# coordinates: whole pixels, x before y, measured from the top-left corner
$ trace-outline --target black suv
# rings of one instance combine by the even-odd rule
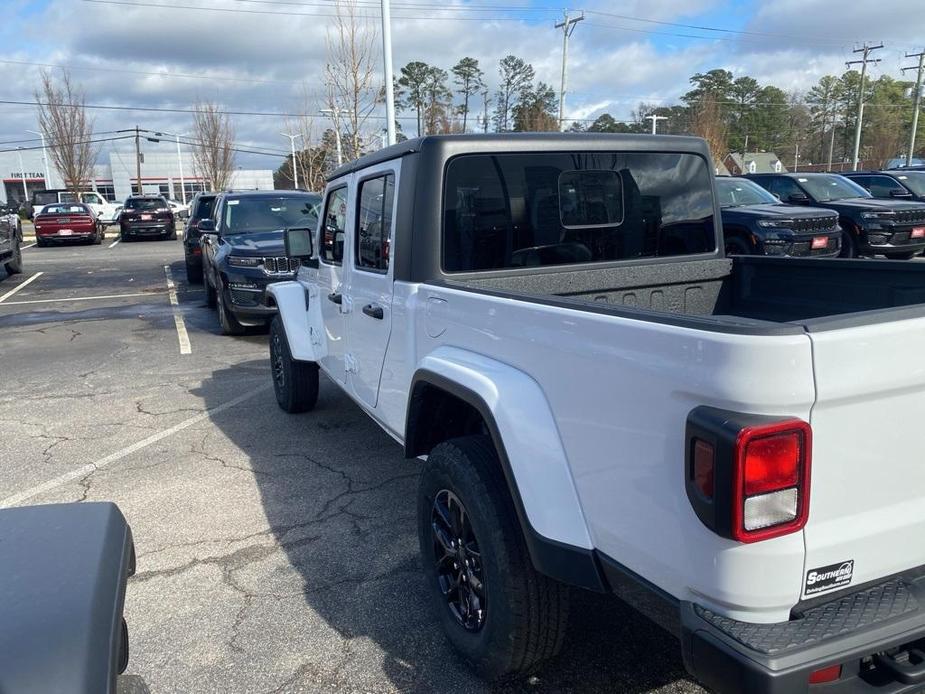
[[[150,237],[155,236],[164,239],[173,240],[177,239],[174,214],[166,200],[163,196],[149,195],[132,195],[126,199],[119,216],[120,232],[121,241],[127,241],[137,237]]]
[[[293,279],[299,267],[298,260],[285,257],[284,230],[288,228],[316,228],[321,197],[317,194],[298,191],[221,192],[215,199],[213,216],[200,221],[202,267],[208,306],[217,307],[223,334],[243,334],[245,326],[266,324],[276,313],[275,307],[268,306],[265,300],[265,290],[270,283]]]
[[[717,177],[716,182],[717,196],[721,211],[726,256],[750,254],[782,256],[829,257],[839,255],[841,248],[841,230],[838,224],[838,214],[832,211],[784,204],[758,184],[741,177]]]
[[[925,204],[901,200],[876,199],[858,184],[841,175],[828,173],[790,173],[786,174],[755,174],[747,176],[786,203],[831,209],[838,213],[842,230],[842,257],[881,254],[891,259],[910,259],[925,248]]]
[[[842,174],[860,185],[870,192],[873,197],[883,199],[904,199],[925,202],[925,170],[886,170],[885,171],[847,172]]]
[[[201,192],[196,194],[190,204],[189,215],[185,225],[183,236],[183,243],[186,267],[187,280],[191,283],[202,283],[203,277],[199,224],[202,220],[211,218],[217,193],[211,192]]]

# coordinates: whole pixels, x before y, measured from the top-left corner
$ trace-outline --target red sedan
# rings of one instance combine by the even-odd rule
[[[34,219],[37,246],[46,246],[53,242],[77,241],[81,240],[96,244],[100,244],[104,237],[103,226],[90,207],[81,203],[68,202],[45,205]]]

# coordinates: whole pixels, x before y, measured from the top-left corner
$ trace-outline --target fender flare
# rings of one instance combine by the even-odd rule
[[[287,281],[270,284],[267,290],[277,307],[291,355],[297,361],[318,362],[324,355],[326,344],[321,334],[312,327],[314,311],[320,311],[317,300],[312,301],[309,291],[297,281]]]
[[[607,591],[607,584],[586,524],[575,485],[550,407],[538,383],[525,373],[488,357],[456,348],[441,347],[421,360],[411,383],[405,435],[406,457],[413,457],[427,453],[414,450],[415,399],[427,385],[444,391],[465,402],[479,412],[493,440],[533,564],[538,571],[562,582],[600,592]]]

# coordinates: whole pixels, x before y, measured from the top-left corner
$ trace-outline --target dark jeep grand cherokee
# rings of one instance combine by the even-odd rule
[[[273,318],[277,309],[266,305],[264,298],[266,287],[273,282],[293,279],[299,267],[298,260],[285,257],[284,230],[288,228],[316,228],[321,197],[317,194],[295,191],[221,192],[215,200],[213,216],[200,222],[203,272],[208,306],[217,308],[223,333],[230,335],[242,334],[246,326],[263,325]]]
[[[789,174],[755,174],[748,177],[784,201],[793,204],[831,209],[839,214],[839,221],[843,231],[841,256],[846,257],[881,254],[891,259],[910,259],[925,248],[925,204],[896,200],[875,199],[865,189],[842,175],[823,173],[793,173]]]
[[[838,214],[832,211],[784,204],[766,190],[749,180],[739,177],[717,177],[716,189],[721,211],[726,255],[758,254],[780,256],[825,257],[839,256],[841,248],[841,230],[838,224]]]

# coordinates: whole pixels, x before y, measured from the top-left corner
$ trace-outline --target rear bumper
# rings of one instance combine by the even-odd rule
[[[925,576],[920,574],[899,576],[848,594],[836,593],[830,601],[814,604],[787,622],[775,624],[751,624],[722,617],[697,604],[686,602],[680,603],[680,632],[684,661],[689,672],[705,685],[719,692],[747,692],[757,694],[778,694],[816,691],[835,694],[870,692],[895,694],[925,690],[925,663],[919,675],[902,665],[903,655],[913,648],[925,648]],[[809,684],[811,673],[832,666],[841,666],[840,675],[837,680],[824,684]]]
[[[79,230],[75,230],[70,234],[61,234],[58,232],[41,232],[37,233],[36,238],[45,241],[57,241],[62,242],[84,240],[94,237],[97,233],[95,229]]]
[[[175,226],[170,223],[157,223],[159,224],[135,225],[121,225],[120,229],[121,233],[127,236],[149,236],[168,235],[173,233]]]

